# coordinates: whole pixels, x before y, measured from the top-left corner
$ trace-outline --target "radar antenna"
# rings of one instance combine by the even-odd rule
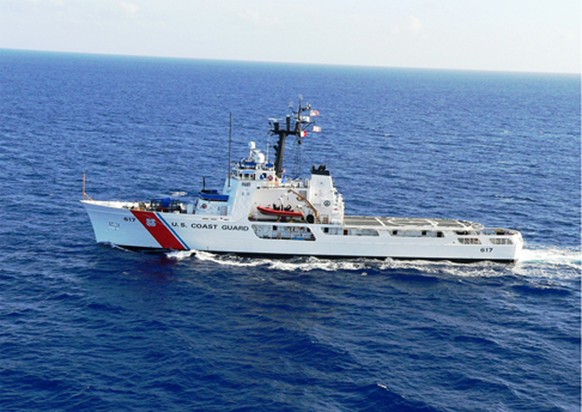
[[[283,172],[283,165],[286,140],[288,136],[296,136],[299,145],[303,138],[307,136],[309,132],[321,132],[321,128],[315,125],[315,121],[312,120],[313,117],[319,116],[319,111],[312,109],[311,103],[306,104],[306,106],[302,106],[302,98],[300,95],[298,108],[295,112],[291,106],[294,123],[292,128],[292,115],[287,115],[285,119],[285,127],[282,129],[278,119],[270,119],[271,128],[270,133],[279,137],[277,143],[274,147],[275,151],[275,170],[277,177],[282,178]]]

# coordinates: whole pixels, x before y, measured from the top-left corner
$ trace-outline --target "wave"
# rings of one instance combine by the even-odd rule
[[[184,251],[176,251],[166,252],[165,254],[167,258],[180,261],[189,258],[199,252],[195,250],[186,250]]]
[[[545,249],[524,249],[521,257],[519,261],[520,264],[531,265],[542,264],[546,265],[548,264],[565,266],[580,269],[582,265],[582,254],[581,250],[564,248],[565,249],[551,248],[547,248]]]
[[[383,272],[396,271],[416,271],[431,275],[444,274],[463,277],[495,277],[511,275],[530,276],[577,277],[582,271],[582,256],[579,250],[564,248],[542,248],[538,249],[524,249],[522,256],[516,264],[505,264],[485,261],[467,264],[446,261],[394,260],[389,258],[384,260],[366,258],[356,259],[330,259],[311,257],[300,257],[285,259],[265,258],[250,258],[227,254],[226,255],[194,250],[166,252],[166,256],[170,259],[181,261],[193,257],[200,262],[209,262],[220,265],[238,267],[263,267],[271,270],[293,272],[328,271],[328,272],[343,271],[362,272],[361,275],[367,275],[369,271]]]
[[[552,247],[550,248],[524,249],[521,258],[516,264],[513,269],[514,274],[524,276],[529,276],[559,278],[580,278],[582,273],[582,254],[579,249],[567,248],[558,248]]]
[[[241,267],[253,267],[262,266],[272,270],[287,271],[310,271],[314,270],[335,271],[339,270],[352,271],[365,269],[372,261],[365,259],[356,261],[352,260],[343,260],[321,259],[313,257],[301,257],[285,259],[265,258],[249,258],[228,254],[217,254],[209,252],[192,250],[186,251],[174,251],[165,253],[167,258],[180,261],[194,256],[198,261],[207,262],[211,262],[219,265]]]

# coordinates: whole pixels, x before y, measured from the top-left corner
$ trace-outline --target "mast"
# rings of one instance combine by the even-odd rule
[[[86,192],[86,173],[84,169],[82,177],[82,196],[83,200],[93,200]]]
[[[274,147],[275,151],[275,170],[277,177],[281,178],[283,171],[283,161],[284,157],[285,147],[286,140],[288,135],[296,134],[290,129],[291,120],[289,115],[287,115],[286,120],[286,128],[281,130],[278,120],[273,121],[273,128],[270,133],[277,135],[278,139],[277,143]]]
[[[312,111],[310,103],[303,107],[302,106],[302,100],[300,97],[299,102],[299,106],[296,114],[295,123],[292,128],[291,119],[291,115],[287,115],[285,121],[285,128],[281,129],[280,125],[278,120],[272,120],[271,124],[273,127],[270,131],[271,134],[279,136],[277,143],[274,147],[275,151],[275,171],[278,178],[282,178],[283,172],[283,165],[286,140],[288,136],[296,136],[299,143],[301,143],[301,139],[307,135],[307,133],[302,125],[311,126],[315,123],[311,122],[310,116],[302,116],[302,113],[309,111],[314,116],[320,115],[318,111]],[[321,129],[315,127],[311,130],[318,133]]]
[[[232,112],[230,112],[229,132],[228,151],[228,159],[227,170],[228,186],[230,189],[231,183],[231,156],[232,136]]]

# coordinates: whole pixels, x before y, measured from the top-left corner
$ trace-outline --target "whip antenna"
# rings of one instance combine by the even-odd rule
[[[86,172],[87,171],[83,170],[82,181],[82,196],[83,200],[93,200],[86,192]]]
[[[228,180],[228,186],[230,189],[231,183],[231,169],[230,171],[231,165],[231,156],[232,136],[232,112],[230,112],[229,131],[228,152],[227,176]]]

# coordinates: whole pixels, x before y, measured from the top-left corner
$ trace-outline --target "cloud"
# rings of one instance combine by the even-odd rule
[[[396,36],[405,34],[410,35],[416,35],[420,34],[423,28],[422,23],[419,18],[413,15],[409,15],[406,19],[402,19],[397,23],[389,26],[389,34],[392,35],[396,35]]]
[[[245,20],[259,26],[268,27],[274,26],[279,24],[279,18],[276,16],[272,16],[264,14],[255,10],[247,9],[239,15]]]
[[[0,0],[0,10],[13,13],[15,12],[24,13],[38,13],[54,11],[58,11],[66,7],[65,0]]]
[[[408,19],[406,26],[406,31],[411,34],[415,34],[419,33],[422,29],[422,24],[419,18],[415,16],[409,14]]]
[[[121,7],[124,12],[132,16],[136,15],[139,11],[139,7],[137,4],[125,1],[121,1],[120,3],[119,1],[119,6]]]

